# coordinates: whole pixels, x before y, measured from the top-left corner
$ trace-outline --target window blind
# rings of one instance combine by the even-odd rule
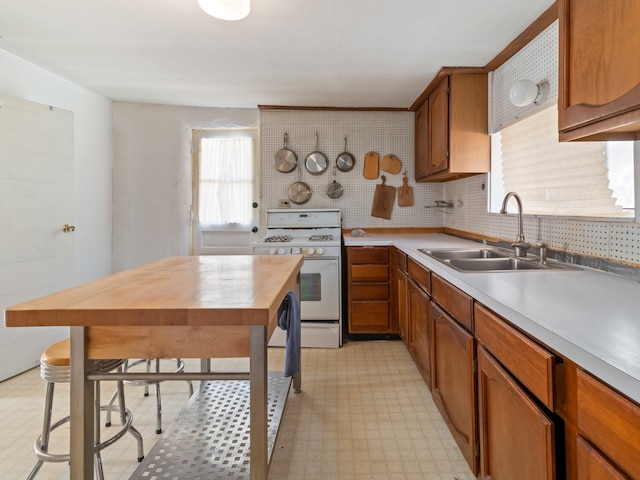
[[[521,196],[525,212],[530,214],[574,216],[623,216],[623,207],[618,206],[609,185],[606,162],[606,146],[604,142],[572,142],[562,143],[558,141],[557,124],[557,105],[548,108],[501,130],[501,148],[503,183],[505,192],[515,191]]]

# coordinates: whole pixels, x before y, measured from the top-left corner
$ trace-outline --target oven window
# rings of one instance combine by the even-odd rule
[[[322,297],[321,292],[321,273],[301,273],[300,278],[300,289],[301,297],[300,301],[321,301]]]

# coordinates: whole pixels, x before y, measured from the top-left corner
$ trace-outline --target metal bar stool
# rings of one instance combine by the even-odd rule
[[[36,440],[34,446],[35,454],[38,459],[28,476],[27,480],[34,479],[44,462],[69,462],[70,457],[69,453],[56,454],[48,452],[51,433],[57,428],[70,421],[70,416],[65,417],[52,424],[52,414],[54,387],[55,383],[70,383],[70,343],[69,338],[49,346],[42,355],[40,362],[40,370],[41,376],[47,383],[46,388],[45,407],[42,433]],[[131,411],[125,406],[123,381],[118,381],[116,393],[118,398],[118,404],[100,405],[100,382],[94,382],[95,406],[95,466],[98,479],[103,480],[104,476],[100,451],[122,438],[127,431],[136,438],[138,449],[138,462],[141,462],[144,456],[142,435],[132,426],[133,417]],[[106,411],[109,415],[112,410],[120,413],[121,427],[115,434],[103,441],[100,440],[100,411]],[[114,359],[112,360],[99,360],[94,362],[94,373],[106,373],[116,370],[122,370],[125,359]]]
[[[149,397],[149,386],[154,385],[156,404],[156,434],[162,433],[162,406],[160,388],[160,382],[156,381],[142,380],[125,380],[123,383],[138,386],[144,386],[144,396]],[[125,373],[136,366],[145,364],[147,373],[151,372],[151,367],[152,361],[155,361],[155,373],[160,373],[160,359],[140,359],[133,361],[129,360],[125,360],[122,368]],[[172,373],[180,373],[184,371],[185,364],[182,359],[176,357],[176,368]],[[191,380],[186,380],[189,386],[189,397],[193,396],[193,385]],[[111,415],[108,410],[105,425],[107,427],[111,425]],[[117,389],[112,395],[108,405],[112,405],[115,400],[117,393]]]

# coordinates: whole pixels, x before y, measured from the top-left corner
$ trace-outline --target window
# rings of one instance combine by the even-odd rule
[[[197,152],[196,158],[197,180],[196,212],[199,223],[205,225],[249,225],[253,220],[252,204],[254,196],[254,164],[255,130],[216,130],[214,131],[197,131],[194,136],[194,148]]]
[[[492,159],[490,212],[498,212],[505,194],[510,191],[516,191],[522,199],[524,212],[528,214],[600,217],[634,217],[634,170],[633,142],[559,142],[557,130],[557,106],[554,104],[492,135]]]

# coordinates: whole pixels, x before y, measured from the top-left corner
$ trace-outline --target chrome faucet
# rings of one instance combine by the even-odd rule
[[[518,194],[514,192],[510,192],[504,197],[500,214],[507,214],[507,203],[510,197],[514,197],[516,201],[518,209],[518,234],[516,240],[511,245],[515,250],[515,257],[527,257],[527,251],[531,245],[527,242],[525,240],[523,232],[522,203]]]

